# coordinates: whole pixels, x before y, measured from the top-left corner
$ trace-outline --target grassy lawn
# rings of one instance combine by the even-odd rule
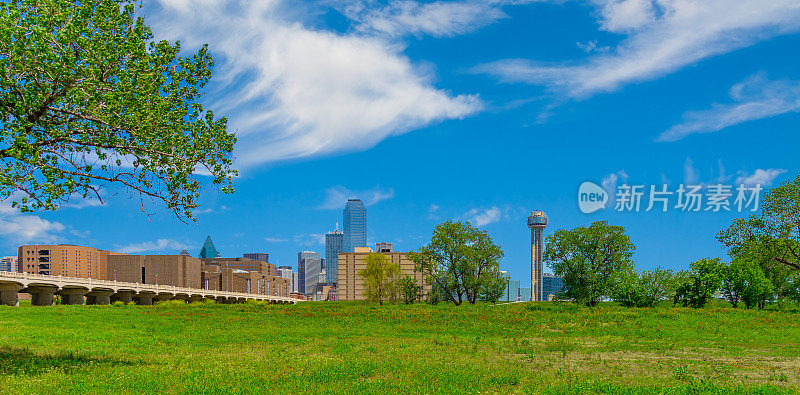
[[[108,306],[0,307],[0,393],[233,393],[402,392],[425,393],[699,393],[793,393],[800,389],[800,313],[796,311],[751,311],[716,308],[697,310],[678,308],[628,309],[607,305],[592,309],[554,303],[464,306],[394,305],[385,306],[340,302],[336,303],[302,303],[295,306],[197,304],[148,306]]]

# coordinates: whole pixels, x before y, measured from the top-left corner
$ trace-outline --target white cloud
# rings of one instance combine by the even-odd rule
[[[783,169],[756,169],[753,173],[739,172],[739,175],[736,180],[735,185],[755,186],[758,185],[765,187],[771,186],[776,178],[782,174],[786,173],[787,170]]]
[[[726,104],[715,104],[708,110],[688,112],[684,116],[683,122],[672,127],[660,135],[656,140],[664,142],[680,140],[692,134],[716,132],[728,127],[742,123],[789,113],[800,112],[800,81],[778,80],[769,80],[762,74],[757,74],[733,86],[729,94],[734,103]]]
[[[406,1],[392,1],[387,6],[379,8],[369,8],[362,2],[352,2],[345,10],[345,14],[351,19],[357,22],[356,30],[363,33],[376,33],[385,34],[393,37],[409,35],[420,35],[425,34],[437,37],[449,37],[474,31],[492,23],[507,16],[495,1],[438,1],[424,4],[416,1],[404,0]]]
[[[629,177],[625,170],[621,170],[616,173],[609,174],[603,178],[601,182],[601,186],[612,199],[616,195],[618,182],[625,183]]]
[[[697,185],[699,181],[699,176],[697,171],[694,166],[692,158],[687,157],[687,158],[684,164],[684,184],[689,185]]]
[[[305,244],[307,247],[312,245],[316,246],[320,245],[325,246],[325,234],[319,233],[310,233],[308,234],[304,234],[296,235],[292,238],[294,242],[300,244]]]
[[[15,199],[16,195],[13,195],[4,200],[0,200],[0,236],[7,244],[38,243],[54,243],[62,241],[61,233],[67,228],[59,222],[45,220],[35,215],[21,213],[18,209],[11,206],[11,202]]]
[[[148,241],[126,245],[118,248],[119,252],[131,254],[135,254],[144,252],[163,251],[168,249],[177,251],[179,252],[184,249],[189,249],[193,248],[191,245],[171,239],[159,239],[155,241]]]
[[[440,208],[440,206],[436,204],[432,204],[429,206],[428,213],[428,217],[426,217],[430,220],[438,220],[439,218],[438,214],[437,214]]]
[[[146,16],[160,39],[180,39],[186,48],[196,48],[207,42],[217,60],[214,79],[225,88],[214,95],[212,108],[229,118],[229,128],[237,131],[236,167],[244,168],[277,161],[366,149],[391,136],[402,134],[442,120],[462,118],[479,110],[482,105],[478,97],[473,95],[453,95],[432,86],[432,76],[415,67],[402,52],[403,46],[383,39],[355,33],[344,34],[312,29],[290,19],[292,3],[284,0],[256,1],[230,0],[157,0],[163,10]]]
[[[479,227],[498,222],[503,218],[502,213],[499,207],[493,205],[493,207],[484,209],[480,209],[474,208],[469,211],[462,216],[471,222],[474,226]]]
[[[281,243],[288,242],[289,240],[285,238],[278,238],[272,237],[268,237],[264,239],[264,240],[270,243]]]
[[[586,97],[597,93],[613,91],[627,84],[655,79],[707,58],[750,46],[769,38],[800,31],[800,2],[793,0],[626,0],[594,0],[593,3],[600,7],[599,22],[601,29],[627,36],[609,53],[591,56],[581,64],[546,65],[527,60],[509,59],[477,67],[476,71],[491,74],[506,82],[523,82],[546,86],[559,93],[574,97]]]
[[[361,199],[365,206],[372,206],[384,200],[390,199],[394,197],[395,193],[393,188],[384,188],[379,185],[370,189],[358,191],[353,191],[341,186],[335,186],[330,188],[325,191],[326,197],[324,201],[318,208],[327,210],[340,209],[344,208],[348,199]]]

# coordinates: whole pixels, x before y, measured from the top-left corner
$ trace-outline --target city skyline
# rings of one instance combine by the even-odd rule
[[[623,183],[653,185],[743,183],[772,187],[800,173],[794,149],[800,142],[796,129],[800,58],[786,55],[800,44],[795,7],[744,0],[731,7],[714,0],[689,13],[687,2],[665,2],[657,9],[649,2],[632,2],[627,14],[609,2],[443,2],[438,10],[447,24],[434,30],[429,7],[413,7],[415,18],[406,18],[395,8],[375,2],[349,12],[338,2],[279,1],[264,3],[209,2],[196,10],[168,0],[147,0],[140,11],[158,39],[181,40],[185,51],[194,51],[207,42],[216,64],[203,105],[229,120],[229,128],[238,134],[234,165],[240,172],[231,195],[219,194],[205,178],[195,222],[179,222],[166,208],[145,200],[144,215],[139,198],[112,187],[100,191],[104,201],[74,198],[57,212],[21,213],[0,202],[0,255],[13,255],[17,246],[35,243],[66,243],[132,253],[176,253],[184,249],[196,256],[208,234],[225,257],[266,250],[277,264],[294,264],[297,252],[306,248],[322,251],[325,237],[349,198],[361,198],[370,214],[366,245],[389,240],[399,252],[413,250],[428,242],[435,225],[449,219],[465,220],[487,231],[506,252],[501,267],[529,287],[530,237],[520,224],[532,209],[545,210],[552,221],[544,235],[601,220],[624,227],[637,247],[633,260],[639,270],[660,266],[680,270],[702,257],[729,258],[714,236],[742,214],[734,212],[615,212],[612,208],[585,215],[577,205],[577,189],[588,180],[610,191]],[[710,30],[685,28],[708,25]]]

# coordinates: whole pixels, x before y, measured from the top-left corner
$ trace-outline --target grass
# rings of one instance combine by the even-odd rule
[[[72,306],[0,308],[0,394],[81,393],[388,393],[630,393],[750,393],[754,394],[793,393],[800,389],[800,313],[796,311],[765,311],[713,308],[698,310],[678,308],[627,309],[608,304],[592,309],[561,303],[462,306],[396,305],[379,306],[361,303],[335,302],[278,306],[257,304],[231,305],[166,303],[158,306]]]

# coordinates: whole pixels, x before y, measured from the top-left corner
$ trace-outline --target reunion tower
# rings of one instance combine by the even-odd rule
[[[532,212],[527,220],[528,226],[531,230],[531,301],[542,301],[543,297],[543,292],[542,288],[543,280],[543,264],[542,260],[543,244],[543,232],[548,223],[548,216],[542,211],[537,210]]]

